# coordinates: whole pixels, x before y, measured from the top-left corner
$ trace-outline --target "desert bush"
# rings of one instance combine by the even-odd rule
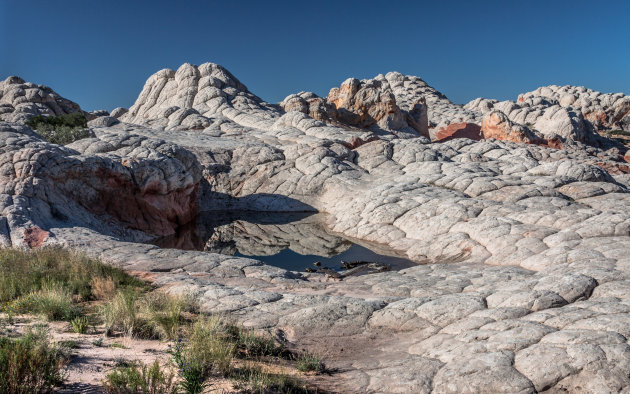
[[[174,374],[162,368],[157,360],[150,366],[133,362],[131,365],[118,367],[106,375],[103,385],[108,393],[123,394],[133,393],[160,394],[177,393],[177,386],[174,380]]]
[[[195,394],[202,393],[207,386],[206,380],[208,372],[206,367],[201,359],[196,358],[192,355],[185,351],[181,341],[178,341],[172,351],[173,360],[178,369],[180,380],[179,387],[188,394]]]
[[[67,359],[60,349],[50,344],[43,335],[30,332],[25,335],[15,339],[0,336],[0,393],[17,394],[52,392],[53,388],[62,384],[65,377],[62,371]]]
[[[82,113],[78,112],[59,116],[45,116],[39,115],[31,118],[25,123],[30,127],[48,141],[56,144],[65,145],[81,139],[90,137],[90,133],[87,129],[87,120]]]

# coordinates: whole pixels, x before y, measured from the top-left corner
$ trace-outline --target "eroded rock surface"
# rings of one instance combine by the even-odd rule
[[[0,120],[12,122],[23,123],[31,117],[38,115],[57,116],[77,112],[81,112],[79,105],[71,101],[60,96],[48,87],[27,82],[16,76],[11,76],[0,82]]]
[[[15,123],[0,123],[0,243],[13,246],[61,244],[82,249],[130,271],[141,272],[170,291],[192,293],[200,302],[204,311],[230,314],[247,326],[270,330],[294,344],[321,353],[338,373],[320,379],[324,388],[342,392],[520,392],[555,391],[622,392],[630,389],[630,192],[630,175],[619,170],[618,155],[579,142],[556,149],[516,139],[474,141],[463,137],[436,144],[420,136],[405,140],[392,133],[333,124],[327,118],[314,119],[309,96],[300,94],[292,109],[265,104],[220,66],[209,64],[161,71],[150,78],[135,105],[114,124],[91,125],[94,137],[63,147],[46,143],[28,128]],[[380,243],[427,265],[330,281],[320,274],[302,274],[264,265],[260,261],[221,254],[160,248],[145,243],[153,233],[169,233],[191,218],[197,205],[200,210],[325,211],[328,229],[349,238]],[[409,111],[416,92],[431,90],[420,80],[391,73],[376,79],[388,84],[400,111]],[[447,123],[480,122],[481,111],[466,111],[442,98],[425,96],[431,123],[432,106],[450,108],[460,114]]]

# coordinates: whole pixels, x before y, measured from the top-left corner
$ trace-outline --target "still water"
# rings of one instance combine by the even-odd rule
[[[399,255],[384,246],[362,242],[358,244],[337,234],[330,234],[324,224],[325,214],[298,213],[279,213],[235,212],[205,212],[200,215],[197,222],[188,226],[175,235],[157,240],[155,244],[164,248],[174,248],[190,250],[199,250],[261,260],[267,264],[294,271],[303,271],[307,268],[314,268],[314,263],[318,262],[332,269],[340,269],[341,260],[350,262],[361,261],[384,263],[391,265],[392,269],[401,269],[418,264]]]

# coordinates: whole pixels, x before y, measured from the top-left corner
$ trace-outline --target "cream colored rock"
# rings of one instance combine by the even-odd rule
[[[271,331],[295,346],[326,355],[327,365],[339,372],[321,377],[321,383],[342,392],[530,392],[546,390],[628,391],[630,306],[625,293],[630,286],[630,178],[610,171],[616,156],[593,146],[568,143],[561,149],[502,140],[457,139],[431,144],[426,138],[400,139],[392,133],[331,125],[304,112],[301,101],[313,96],[298,95],[290,112],[258,101],[225,70],[215,65],[183,66],[177,71],[162,71],[151,77],[133,108],[114,125],[90,127],[95,136],[63,147],[46,143],[30,129],[18,124],[0,122],[0,243],[13,246],[64,245],[83,250],[130,271],[150,272],[155,284],[174,293],[187,293],[199,300],[203,312],[225,314],[248,327]],[[148,244],[153,229],[176,229],[188,216],[195,201],[200,210],[319,211],[327,216],[318,233],[284,227],[246,226],[251,239],[222,226],[213,241],[220,242],[231,232],[240,246],[261,254],[286,231],[286,241],[307,254],[323,245],[335,250],[339,236],[381,244],[423,265],[331,281],[321,274],[304,274],[267,266],[256,260],[224,254],[161,248]],[[394,73],[376,79],[388,84],[401,112],[414,102],[402,92],[428,90],[419,80]],[[301,235],[317,237],[317,241],[303,242]]]
[[[0,82],[0,120],[12,122],[23,123],[31,117],[38,115],[57,116],[75,112],[81,112],[79,105],[60,96],[48,87],[26,82],[20,78],[15,76],[11,76]]]

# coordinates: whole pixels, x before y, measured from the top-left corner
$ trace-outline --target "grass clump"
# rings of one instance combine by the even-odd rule
[[[275,361],[280,357],[287,359],[292,359],[292,355],[288,350],[271,338],[259,335],[253,331],[225,322],[218,316],[211,316],[200,319],[194,323],[189,331],[185,341],[179,340],[172,351],[174,363],[178,366],[182,387],[186,392],[193,393],[201,392],[204,388],[203,382],[212,376],[224,377],[239,382],[243,389],[256,392],[277,392],[289,393],[307,392],[298,380],[281,373],[270,373],[260,367],[260,363],[271,358]],[[318,365],[316,369],[323,369],[323,363],[317,359]]]
[[[87,333],[89,326],[89,321],[88,317],[84,316],[80,317],[77,317],[71,321],[72,331],[79,334],[83,334]]]
[[[51,392],[53,388],[61,385],[65,379],[62,369],[68,360],[61,349],[50,344],[42,333],[29,332],[24,336],[17,338],[0,337],[0,392],[10,394],[34,393]]]
[[[70,291],[60,283],[54,282],[49,282],[44,284],[40,290],[34,291],[24,296],[19,297],[11,301],[5,305],[5,311],[11,319],[15,314],[30,313],[44,315],[46,319],[54,321],[61,320],[71,320],[80,315],[80,311],[74,303]]]
[[[247,364],[242,367],[237,369],[232,373],[231,377],[235,380],[240,383],[241,388],[250,392],[265,393],[271,392],[288,393],[308,393],[307,387],[295,378],[286,375],[266,372],[263,368],[257,365]]]
[[[127,366],[120,366],[107,374],[103,384],[107,392],[112,394],[143,393],[150,394],[177,393],[177,385],[174,380],[174,374],[161,367],[157,360],[150,366],[138,363],[133,363]]]
[[[237,348],[239,357],[246,358],[277,357],[287,356],[289,354],[285,347],[279,344],[272,338],[260,335],[251,330],[238,328]]]
[[[304,354],[297,359],[296,367],[299,371],[304,372],[310,372],[318,374],[323,373],[326,369],[325,365],[321,359],[311,354],[306,353],[308,354]]]
[[[82,113],[78,112],[59,116],[47,116],[39,115],[31,118],[25,123],[39,134],[47,141],[56,144],[65,145],[81,139],[90,137],[90,133],[87,129],[87,119]]]
[[[225,376],[229,375],[232,370],[232,359],[234,358],[236,350],[236,344],[232,341],[230,333],[226,330],[226,326],[222,324],[220,318],[215,316],[201,319],[193,324],[186,342],[179,341],[175,346],[173,354],[174,361],[180,368],[187,365],[194,369],[198,369],[201,375],[204,379],[214,374]]]
[[[187,300],[179,296],[173,296],[160,292],[154,292],[146,295],[144,299],[144,304],[143,311],[146,315],[154,331],[161,339],[168,340],[172,340],[177,338],[182,320],[182,313],[186,307]]]
[[[138,292],[131,290],[125,290],[117,293],[112,300],[102,306],[101,310],[101,314],[105,328],[105,333],[108,337],[112,335],[117,331],[121,331],[130,337],[134,334],[134,330],[138,330],[139,322],[136,312],[137,308]]]
[[[101,314],[105,327],[106,335],[110,336],[118,333],[144,339],[155,339],[172,340],[178,337],[181,325],[184,321],[182,313],[194,307],[186,297],[168,295],[157,291],[150,293],[142,294],[133,289],[127,289],[119,292],[108,302],[101,307]]]

